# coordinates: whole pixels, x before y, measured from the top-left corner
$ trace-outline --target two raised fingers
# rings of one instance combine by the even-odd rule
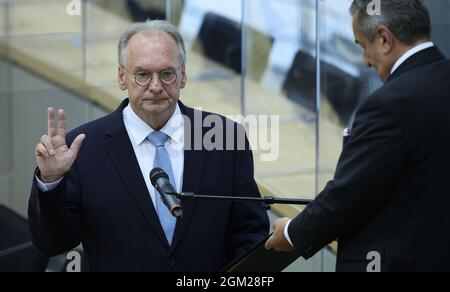
[[[58,136],[63,139],[65,139],[66,131],[66,116],[64,110],[60,109],[58,112],[58,120],[57,127],[55,127],[55,112],[54,108],[48,108],[48,135],[42,135],[40,142],[36,147],[36,155],[41,156],[48,158],[56,154],[55,147],[52,142],[52,138]],[[71,145],[70,150],[74,152],[75,155],[77,155],[86,136],[83,134],[78,135]]]
[[[48,114],[48,131],[47,135],[43,135],[40,140],[40,143],[36,147],[36,155],[41,156],[48,158],[56,153],[55,152],[54,146],[51,139],[57,135],[65,139],[66,131],[66,118],[64,110],[60,109],[58,112],[58,123],[56,127],[55,122],[55,112],[54,108],[49,107],[47,112]]]
[[[48,108],[48,136],[51,138],[57,135],[64,137],[65,137],[66,133],[66,117],[65,113],[63,109],[58,110],[58,123],[56,128],[55,123],[55,112],[54,108]]]

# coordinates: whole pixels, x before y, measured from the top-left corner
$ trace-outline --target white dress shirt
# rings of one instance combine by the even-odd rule
[[[395,63],[392,69],[391,70],[391,75],[408,59],[419,52],[434,46],[435,45],[431,42],[425,42],[427,43],[423,43],[411,49],[401,56]]]
[[[155,189],[151,184],[149,176],[154,164],[155,148],[147,139],[148,135],[155,131],[141,119],[136,114],[129,104],[123,111],[123,116],[125,127],[129,137],[140,168],[142,174],[154,205],[156,209],[155,193]],[[174,187],[177,192],[181,192],[182,188],[184,163],[184,119],[178,104],[174,113],[167,123],[160,131],[170,136],[164,147],[168,152],[171,162],[175,183]],[[47,184],[42,182],[38,177],[36,177],[38,188],[43,192],[51,191],[60,183],[62,179],[56,182]]]
[[[421,44],[409,50],[398,59],[391,70],[391,75],[408,59],[419,52],[434,46],[435,45],[431,42],[428,42]],[[292,246],[294,246],[290,238],[288,231],[289,225],[292,220],[290,220],[286,225],[284,230],[284,234],[286,238],[291,245]]]
[[[125,126],[138,161],[142,173],[153,202],[156,209],[155,200],[155,190],[151,183],[149,175],[154,165],[154,158],[156,150],[154,146],[147,139],[148,135],[155,131],[147,124],[136,115],[129,105],[123,111]],[[166,134],[170,137],[166,143],[165,147],[170,157],[175,183],[174,187],[177,192],[181,192],[182,188],[184,161],[184,120],[179,106],[177,105],[175,112],[166,124],[160,131]]]

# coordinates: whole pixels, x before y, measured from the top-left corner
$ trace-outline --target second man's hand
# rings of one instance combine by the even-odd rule
[[[284,234],[284,230],[286,226],[290,219],[291,218],[280,218],[275,221],[272,226],[273,230],[274,230],[272,235],[268,240],[265,245],[266,249],[270,250],[290,252],[295,250],[295,249],[289,242],[286,238]]]
[[[52,108],[48,108],[48,134],[42,136],[39,144],[37,144],[35,152],[37,164],[41,174],[41,178],[44,183],[48,183],[55,182],[62,178],[71,168],[77,156],[83,142],[86,137],[83,133],[77,136],[70,147],[67,146],[65,137],[66,133],[66,118],[64,110],[60,109],[58,112],[58,123],[56,128],[55,125],[55,110]]]

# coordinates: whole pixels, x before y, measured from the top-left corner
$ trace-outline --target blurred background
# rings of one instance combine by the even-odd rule
[[[34,148],[39,139],[47,131],[46,112],[48,106],[66,109],[69,129],[105,115],[115,109],[126,94],[119,90],[117,82],[117,41],[131,22],[149,19],[167,19],[177,26],[185,39],[188,50],[187,72],[188,84],[181,94],[181,100],[188,105],[227,115],[256,115],[279,116],[279,134],[272,137],[269,127],[267,140],[275,147],[279,138],[278,158],[271,162],[260,158],[269,151],[254,142],[256,178],[263,194],[274,194],[280,197],[287,197],[312,199],[332,177],[342,146],[342,131],[352,118],[357,105],[381,84],[375,72],[364,67],[362,50],[355,44],[348,11],[350,0],[80,0],[2,0],[0,7],[0,271],[23,270],[64,271],[65,255],[50,260],[43,257],[32,247],[26,220],[28,200],[35,165]],[[450,0],[425,0],[431,12],[433,27],[433,40],[448,57],[450,53]],[[333,271],[335,246],[333,244],[307,263],[299,260],[286,271]],[[295,216],[300,209],[290,206],[275,206],[270,213],[272,219],[281,216]]]

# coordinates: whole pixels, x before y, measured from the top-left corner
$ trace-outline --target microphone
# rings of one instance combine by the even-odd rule
[[[177,194],[174,188],[171,184],[168,175],[160,168],[154,168],[150,174],[150,179],[152,184],[157,190],[159,192],[164,203],[174,217],[182,219],[183,213],[182,207],[179,200],[176,196],[170,194]]]

